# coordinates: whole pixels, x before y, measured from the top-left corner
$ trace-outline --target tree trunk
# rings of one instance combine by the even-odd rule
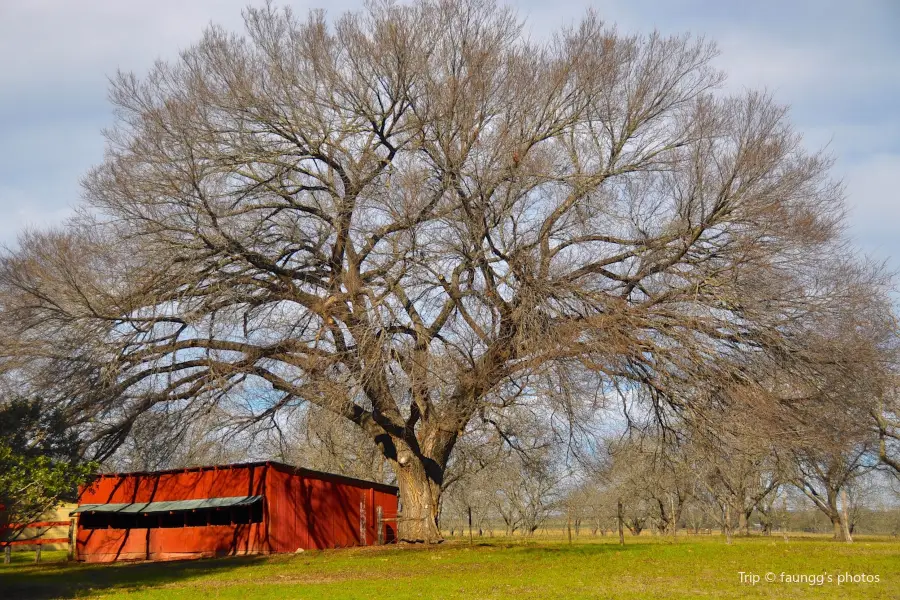
[[[845,489],[841,489],[840,495],[841,499],[840,522],[841,527],[842,541],[848,542],[852,542],[852,537],[849,525],[849,505],[848,496]]]
[[[742,536],[749,536],[749,518],[747,514],[742,510],[739,514],[739,528]]]
[[[675,536],[676,538],[677,532],[678,518],[680,515],[676,513],[674,500],[674,496],[670,495],[670,506],[671,534],[674,540]]]
[[[837,513],[833,513],[830,517],[833,526],[834,538],[835,540],[842,541],[843,534],[840,517]]]
[[[833,526],[834,538],[837,541],[850,541],[845,534],[845,529],[843,523],[841,508],[838,503],[839,492],[835,491],[829,490],[825,505],[820,505],[820,507],[827,515],[831,521]]]
[[[726,543],[730,545],[732,542],[731,521],[730,506],[731,505],[727,504],[725,505],[723,522],[724,524],[724,531],[726,538]]]
[[[619,541],[620,545],[624,545],[625,541],[624,542],[623,520],[623,507],[622,500],[618,498],[617,507],[617,524],[619,537]]]
[[[438,516],[441,491],[440,485],[427,475],[423,465],[416,460],[404,465],[398,464],[396,468],[402,508],[398,526],[400,540],[410,542],[438,543],[443,539],[438,526]]]

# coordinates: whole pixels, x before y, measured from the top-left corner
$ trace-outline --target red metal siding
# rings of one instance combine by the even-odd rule
[[[198,499],[204,498],[253,495],[264,495],[265,477],[267,465],[255,465],[246,467],[217,468],[201,469],[172,472],[117,475],[102,475],[88,487],[83,489],[79,500],[80,504],[124,503]]]
[[[110,561],[124,559],[165,559],[252,553],[293,552],[299,549],[317,549],[377,544],[376,507],[381,505],[384,518],[395,518],[397,510],[397,495],[388,487],[331,475],[301,470],[276,463],[268,463],[167,472],[101,476],[88,488],[82,490],[79,504],[126,503],[258,495],[264,496],[263,521],[247,525],[216,525],[196,527],[145,529],[79,529],[77,535],[78,559],[89,561]],[[365,515],[365,540],[360,539],[360,504]],[[394,522],[387,522],[385,539],[391,541]]]
[[[339,477],[330,478],[326,475],[312,476],[305,474],[296,474],[280,466],[275,466],[268,475],[267,502],[270,521],[270,541],[273,552],[293,552],[299,548],[318,549],[363,545],[360,539],[360,504],[363,503],[366,525],[365,545],[377,544],[376,506],[381,505],[384,516],[395,517],[397,509],[397,494],[376,490],[362,483],[358,484],[342,481]]]
[[[184,558],[194,558],[241,554],[266,553],[264,524],[220,525],[179,529],[107,529],[79,530],[77,538],[78,559],[90,562],[105,562],[140,559],[161,560]]]
[[[185,528],[123,529],[78,529],[76,550],[79,559],[94,562],[135,559],[169,559],[270,552],[266,536],[266,516],[264,512],[262,523],[239,525],[215,525]],[[79,504],[125,503],[199,499],[214,497],[265,495],[267,464],[252,466],[196,469],[172,472],[99,476],[89,487],[82,488]]]
[[[307,496],[304,490],[306,482],[304,478],[290,475],[278,469],[272,469],[269,473],[269,478],[266,498],[270,529],[270,540],[272,551],[277,552],[292,552],[302,548],[309,548],[307,532],[307,516],[309,508],[304,502]]]
[[[375,506],[382,506],[382,516],[384,520],[382,527],[383,540],[387,542],[397,541],[397,525],[398,507],[399,509],[398,497],[396,493],[389,493],[378,490],[373,490],[375,498]],[[377,525],[373,525],[373,531],[377,529]]]

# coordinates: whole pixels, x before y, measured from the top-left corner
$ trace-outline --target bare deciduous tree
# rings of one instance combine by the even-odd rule
[[[847,494],[847,487],[857,477],[866,472],[867,466],[865,459],[871,449],[863,445],[857,445],[842,453],[832,452],[817,452],[809,449],[798,453],[796,474],[794,478],[795,485],[829,518],[833,526],[835,540],[852,542],[849,518],[849,502]]]
[[[495,470],[493,482],[496,487],[495,498],[495,507],[506,525],[507,534],[511,535],[520,529],[523,535],[530,536],[544,524],[557,506],[560,496],[560,483],[561,471],[545,457],[531,457],[527,460],[517,460],[519,455],[514,455],[511,460],[504,463],[501,469]]]
[[[107,157],[83,181],[90,212],[70,232],[27,235],[2,267],[4,367],[55,373],[40,383],[94,431],[100,455],[114,450],[140,415],[163,403],[184,410],[242,397],[250,417],[265,418],[291,404],[312,403],[353,423],[377,446],[397,476],[406,520],[402,538],[439,540],[436,520],[447,467],[458,439],[476,414],[497,415],[526,399],[550,418],[580,419],[599,395],[645,388],[655,415],[683,411],[704,396],[679,393],[715,381],[744,377],[746,364],[797,354],[793,333],[806,316],[841,301],[842,289],[819,287],[812,273],[839,265],[842,209],[840,187],[828,178],[829,158],[804,151],[781,106],[760,92],[727,97],[717,90],[724,76],[712,68],[713,45],[685,36],[623,36],[591,15],[543,43],[526,40],[514,12],[486,0],[418,0],[409,5],[374,4],[365,12],[346,14],[330,26],[320,12],[303,19],[270,6],[247,10],[243,37],[212,27],[174,62],[160,62],[143,79],[125,72],[114,77],[110,94],[118,120],[107,133]]]
[[[722,398],[722,405],[719,411],[709,414],[715,421],[706,428],[694,426],[691,431],[691,439],[685,454],[692,467],[697,482],[706,492],[704,496],[714,508],[711,514],[728,534],[734,521],[742,534],[749,535],[750,518],[787,480],[784,454],[789,454],[790,442],[759,416],[742,408],[743,403],[731,398]],[[743,389],[730,390],[730,395],[740,395]]]
[[[900,480],[900,394],[898,394],[896,385],[888,385],[883,391],[879,404],[872,413],[874,421],[878,443],[878,455],[880,460],[893,474],[896,478]]]

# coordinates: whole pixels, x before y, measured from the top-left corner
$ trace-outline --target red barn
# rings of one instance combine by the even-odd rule
[[[398,501],[397,487],[294,467],[276,461],[162,471],[101,475],[90,485],[81,490],[78,507],[71,515],[78,515],[75,555],[79,561],[98,562],[134,559],[158,560],[244,554],[261,554],[364,545],[393,540]]]

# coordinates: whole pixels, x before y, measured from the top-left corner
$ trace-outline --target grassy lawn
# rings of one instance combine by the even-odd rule
[[[685,599],[706,598],[836,598],[895,599],[900,597],[900,540],[885,538],[863,538],[848,546],[817,538],[798,538],[786,544],[780,537],[737,539],[731,547],[718,537],[681,537],[675,542],[652,537],[629,538],[624,548],[608,538],[582,538],[571,545],[559,539],[518,539],[494,540],[472,546],[452,541],[437,547],[401,547],[349,549],[267,557],[246,557],[162,563],[101,565],[75,565],[64,563],[65,552],[45,552],[45,562],[35,566],[32,553],[17,553],[12,565],[0,565],[0,598],[113,598],[174,600],[207,598],[226,599],[388,598],[424,600],[431,598],[505,598],[528,599],[569,598]],[[788,576],[832,576],[834,581],[819,584],[780,582],[782,572]],[[878,583],[838,583],[838,575],[845,574],[878,576]],[[762,580],[755,585],[740,582],[739,571],[758,574]],[[776,582],[765,582],[766,573],[775,574]]]

